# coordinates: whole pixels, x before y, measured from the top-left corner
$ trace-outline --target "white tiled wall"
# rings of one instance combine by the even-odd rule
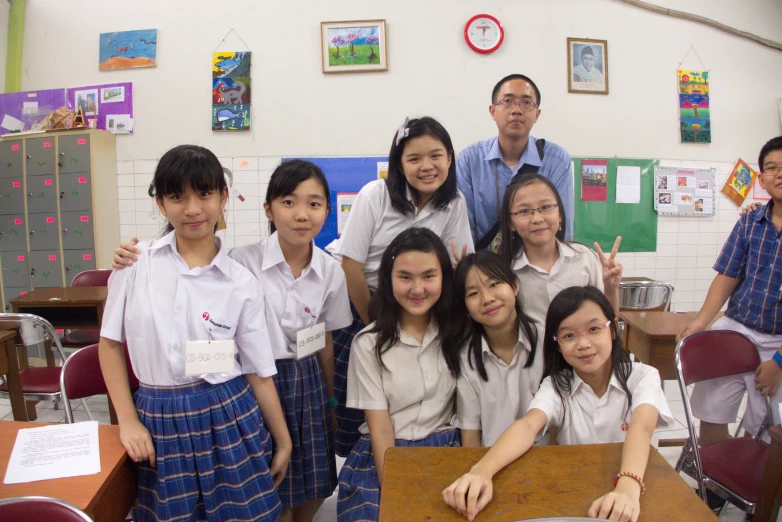
[[[657,251],[652,253],[619,253],[618,258],[624,266],[624,276],[644,276],[673,283],[675,289],[672,309],[680,311],[698,310],[702,304],[715,272],[711,269],[722,246],[738,218],[738,207],[719,191],[733,168],[733,163],[723,163],[671,160],[660,160],[660,166],[695,168],[717,168],[715,215],[710,217],[658,217]],[[250,244],[268,235],[268,221],[263,210],[263,201],[271,174],[281,161],[281,157],[238,157],[234,158],[220,158],[221,163],[233,171],[234,186],[244,198],[243,202],[236,197],[230,196],[226,217],[228,228],[218,233],[228,247]],[[153,160],[118,161],[118,187],[120,234],[123,239],[138,237],[141,241],[159,237],[165,222],[147,192],[157,161]],[[752,201],[749,197],[745,204]]]

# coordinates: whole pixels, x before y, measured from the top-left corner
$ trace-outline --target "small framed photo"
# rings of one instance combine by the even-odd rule
[[[568,57],[567,61],[568,85],[568,91],[572,93],[608,94],[608,71],[607,40],[600,40],[567,38],[567,47]]]
[[[388,70],[385,20],[361,20],[363,21],[321,22],[322,69],[324,73],[374,72]]]

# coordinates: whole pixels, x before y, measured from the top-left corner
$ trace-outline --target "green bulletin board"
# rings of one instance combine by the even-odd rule
[[[658,160],[607,158],[607,201],[581,201],[581,158],[573,158],[574,166],[574,240],[591,247],[596,240],[605,252],[609,252],[617,236],[623,236],[619,252],[655,252],[657,244],[657,214],[654,209],[654,167],[658,164]],[[616,188],[617,166],[638,166],[641,170],[641,188],[639,204],[616,203]]]

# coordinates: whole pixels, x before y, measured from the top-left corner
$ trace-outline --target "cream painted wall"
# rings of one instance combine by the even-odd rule
[[[8,42],[8,29],[10,6],[9,0],[0,0],[0,93],[5,93],[5,79],[6,75],[5,71]]]
[[[24,90],[120,81],[133,81],[137,134],[118,138],[118,156],[123,160],[156,158],[176,143],[192,142],[208,146],[220,156],[363,155],[386,153],[395,129],[406,115],[429,114],[441,120],[450,131],[458,149],[497,132],[487,112],[491,87],[502,75],[521,71],[535,79],[542,91],[542,115],[533,133],[566,146],[572,155],[644,157],[731,161],[739,155],[752,160],[765,140],[781,133],[775,99],[782,94],[782,53],[702,26],[630,7],[616,0],[485,0],[479,9],[471,0],[370,2],[354,0],[331,2],[294,0],[213,2],[201,0],[140,0],[134,1],[38,0],[27,4],[23,82]],[[223,134],[210,131],[210,54],[230,28],[234,28],[254,53],[253,70],[254,131],[250,134]],[[326,75],[321,73],[319,31],[320,21],[383,18],[387,19],[389,72],[368,74]],[[692,43],[711,72],[713,144],[708,145],[678,144],[675,70]],[[660,4],[703,15],[780,40],[782,3],[772,0],[730,1],[660,0]],[[567,94],[565,38],[571,36],[609,40],[610,96]],[[103,72],[97,70],[98,32],[157,27],[159,40],[158,68]],[[477,55],[464,44],[462,33],[465,20],[480,11],[496,15],[504,25],[507,37],[500,51],[488,56]],[[697,69],[699,63],[692,55],[683,65]]]

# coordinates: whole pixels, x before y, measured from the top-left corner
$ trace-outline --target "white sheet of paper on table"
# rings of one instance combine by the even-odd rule
[[[640,167],[634,166],[617,166],[616,203],[626,203],[635,204],[640,203],[641,181]]]
[[[96,474],[101,471],[97,420],[71,424],[62,424],[19,430],[9,461],[4,483],[12,484]]]

